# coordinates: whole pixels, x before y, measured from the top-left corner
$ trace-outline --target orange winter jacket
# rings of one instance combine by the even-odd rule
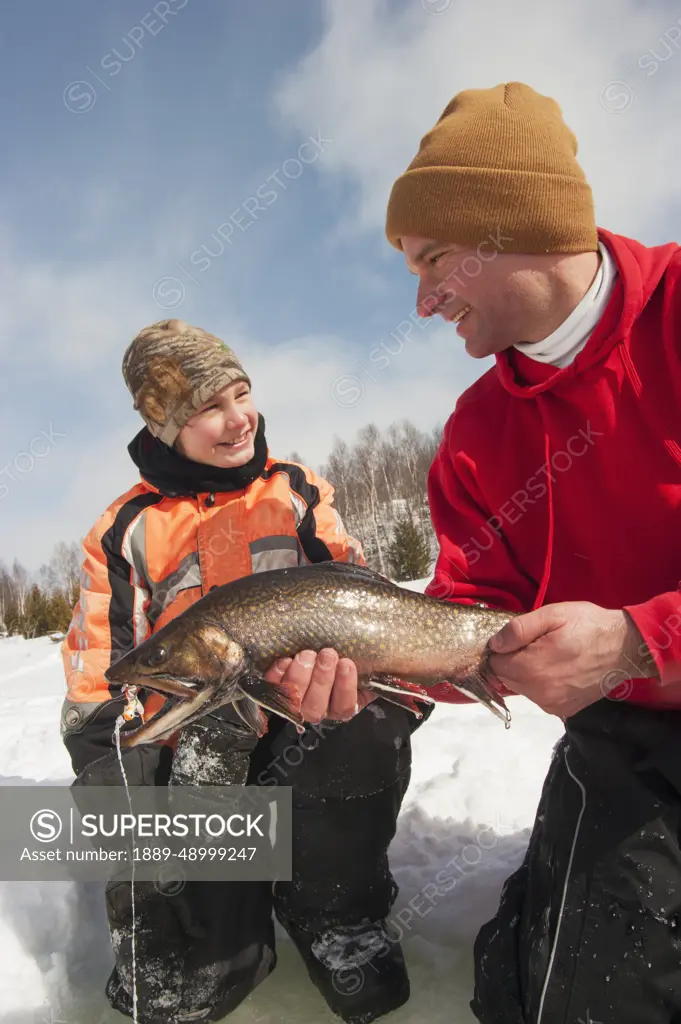
[[[360,544],[347,534],[333,503],[333,487],[308,468],[268,457],[262,474],[242,490],[198,494],[194,497],[167,497],[144,479],[110,505],[85,538],[80,595],[62,650],[68,692],[62,710],[62,734],[76,771],[110,750],[115,723],[126,701],[118,689],[105,681],[104,672],[111,664],[215,587],[255,572],[331,560],[365,564]],[[145,702],[145,720],[157,712],[164,698],[152,693]]]

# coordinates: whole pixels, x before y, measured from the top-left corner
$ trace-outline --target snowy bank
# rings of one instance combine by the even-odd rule
[[[562,732],[562,724],[519,697],[510,703],[514,721],[509,731],[484,708],[476,705],[438,706],[426,726],[415,733],[412,781],[391,851],[392,866],[401,890],[392,915],[393,934],[401,933],[412,980],[412,998],[406,1006],[389,1017],[391,1024],[470,1024],[474,1019],[467,1006],[472,992],[472,942],[480,925],[494,913],[501,885],[522,859],[552,748]],[[108,1008],[102,989],[112,964],[100,885],[55,884],[0,883],[0,1024],[114,1024],[125,1019]],[[68,785],[72,778],[70,762],[59,736],[59,714],[64,692],[59,646],[46,637],[33,640],[0,638],[0,782],[5,785],[34,784]],[[297,952],[279,931],[279,964],[273,975],[229,1018],[236,1024],[331,1024],[335,1020],[309,982]],[[426,580],[405,585],[421,591]]]

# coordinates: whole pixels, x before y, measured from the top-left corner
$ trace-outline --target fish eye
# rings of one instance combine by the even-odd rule
[[[167,660],[168,652],[165,646],[161,645],[152,650],[146,657],[145,662],[148,667],[157,667]]]

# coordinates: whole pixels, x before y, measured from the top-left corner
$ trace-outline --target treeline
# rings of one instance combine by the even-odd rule
[[[16,559],[10,569],[0,562],[0,632],[32,638],[52,633],[64,633],[68,628],[71,620],[73,608],[78,597],[82,550],[80,544],[59,542],[55,547],[50,563],[42,566],[34,579]]]
[[[321,473],[335,488],[335,503],[349,532],[362,542],[368,564],[374,569],[399,581],[426,577],[437,554],[437,545],[430,518],[427,501],[427,475],[441,440],[442,429],[438,428],[429,433],[420,431],[406,419],[381,431],[373,424],[361,428],[352,447],[337,437],[327,463],[321,468]]]

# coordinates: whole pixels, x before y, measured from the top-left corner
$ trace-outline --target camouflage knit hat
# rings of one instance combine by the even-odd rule
[[[140,412],[150,431],[168,446],[172,446],[181,429],[196,411],[217,392],[236,380],[243,380],[250,385],[251,381],[232,349],[222,340],[198,327],[193,327],[178,318],[158,322],[141,330],[128,347],[123,358],[122,370],[126,384],[133,397],[135,409]]]

